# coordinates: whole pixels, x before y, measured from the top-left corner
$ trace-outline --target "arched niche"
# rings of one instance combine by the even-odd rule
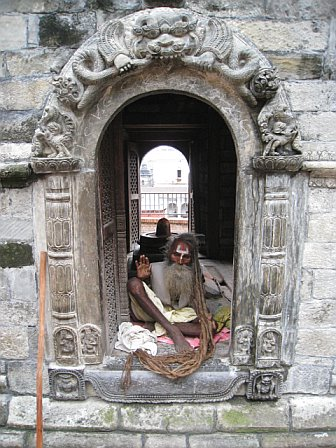
[[[302,218],[303,198],[297,194],[302,188],[299,134],[285,95],[273,69],[260,52],[223,21],[201,16],[184,9],[152,8],[107,23],[77,51],[59,74],[54,76],[54,92],[50,97],[34,137],[31,165],[40,178],[36,186],[36,198],[45,200],[38,215],[37,247],[47,246],[49,265],[49,302],[48,333],[52,342],[49,349],[51,392],[55,397],[65,399],[77,397],[73,390],[67,395],[66,376],[74,377],[80,399],[85,397],[85,381],[91,382],[97,394],[104,399],[114,401],[179,401],[183,400],[218,401],[232,397],[241,384],[247,384],[247,396],[251,399],[275,399],[279,397],[286,366],[292,362],[295,337],[296,306],[298,286],[298,272],[301,250],[298,235]],[[199,379],[203,392],[197,396],[190,392],[167,389],[162,395],[153,385],[145,390],[130,389],[127,394],[120,394],[120,385],[112,371],[102,371],[89,366],[102,364],[104,356],[111,353],[118,324],[129,319],[126,285],[127,269],[125,255],[127,251],[125,211],[120,203],[120,197],[111,183],[105,183],[107,190],[99,194],[98,154],[108,132],[111,143],[110,160],[104,167],[108,169],[118,166],[120,154],[113,152],[123,138],[123,129],[118,124],[118,116],[127,105],[146,96],[166,93],[188,96],[207,104],[217,112],[228,128],[235,147],[237,164],[236,209],[234,267],[234,288],[230,358],[222,369],[211,368],[206,380]],[[263,353],[265,335],[273,335],[274,345],[273,353]],[[108,257],[101,256],[108,249]]]

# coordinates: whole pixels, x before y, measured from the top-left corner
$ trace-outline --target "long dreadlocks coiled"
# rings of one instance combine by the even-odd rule
[[[142,350],[137,350],[134,353],[144,367],[151,371],[162,375],[168,378],[175,379],[185,377],[196,371],[205,360],[212,356],[214,349],[214,344],[212,334],[212,324],[208,317],[203,290],[203,285],[201,269],[198,259],[198,246],[195,238],[192,234],[186,233],[178,236],[174,239],[169,241],[167,248],[167,256],[169,261],[172,246],[178,241],[182,241],[191,247],[192,263],[192,269],[194,280],[193,287],[192,305],[195,310],[198,317],[201,329],[200,334],[200,343],[199,348],[192,351],[166,355],[153,356]],[[130,354],[126,362],[122,378],[122,385],[124,389],[127,389],[131,383],[131,371],[133,354]]]

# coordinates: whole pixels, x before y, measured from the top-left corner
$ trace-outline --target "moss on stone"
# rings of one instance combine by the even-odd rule
[[[233,427],[242,426],[247,426],[251,422],[250,421],[249,417],[245,414],[241,412],[235,410],[231,410],[226,412],[225,411],[224,419],[227,423]]]
[[[41,17],[40,22],[39,36],[41,45],[46,46],[58,47],[59,46],[69,46],[79,44],[84,34],[84,32],[77,29],[64,20],[57,16],[52,14]]]
[[[16,268],[25,266],[29,266],[34,264],[34,260],[32,251],[32,247],[28,244],[24,243],[7,243],[3,244],[0,244],[0,268]]]

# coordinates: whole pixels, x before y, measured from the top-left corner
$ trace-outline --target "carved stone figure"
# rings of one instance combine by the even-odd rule
[[[298,129],[295,120],[287,107],[283,107],[263,116],[259,123],[262,139],[265,144],[263,156],[286,155],[300,154]]]
[[[73,120],[67,115],[61,113],[56,107],[51,106],[46,107],[33,138],[33,156],[39,157],[58,158],[70,158],[71,154],[70,150],[72,149],[75,126]]]
[[[100,331],[97,327],[88,324],[84,326],[79,330],[81,349],[81,353],[85,362],[88,364],[100,363],[101,359],[101,336]]]
[[[57,370],[49,369],[49,380],[51,395],[54,399],[65,400],[81,400],[85,399],[85,384],[82,371],[77,371],[61,369]]]
[[[75,332],[72,328],[66,327],[59,327],[54,332],[54,345],[55,349],[56,361],[61,364],[74,364],[74,365],[78,363],[78,355],[77,350],[78,346],[77,341],[77,336]]]
[[[252,350],[254,343],[254,337],[253,330],[250,326],[246,325],[242,325],[237,327],[235,331],[234,358],[236,364],[250,364],[252,361]]]
[[[73,73],[76,77],[86,88],[78,104],[78,109],[82,109],[88,106],[97,92],[115,77],[129,72],[133,69],[146,66],[156,60],[178,60],[187,65],[196,66],[204,70],[215,71],[235,85],[242,97],[252,105],[256,104],[257,100],[247,86],[252,77],[258,72],[260,63],[257,52],[234,34],[224,21],[213,18],[205,18],[183,9],[165,8],[164,7],[141,11],[131,16],[129,20],[116,20],[108,22],[104,25],[89,47],[80,50],[75,54],[72,66]]]
[[[279,398],[281,394],[282,382],[283,381],[281,372],[270,372],[266,371],[264,372],[255,372],[251,373],[251,377],[248,389],[247,398],[254,400],[274,400]]]

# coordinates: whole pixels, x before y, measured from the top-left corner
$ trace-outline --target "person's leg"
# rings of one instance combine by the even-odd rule
[[[193,349],[186,340],[178,326],[171,324],[167,319],[149,298],[140,279],[133,277],[128,282],[127,287],[129,292],[143,310],[155,321],[161,324],[165,329],[174,342],[175,348],[177,352],[190,351]]]

